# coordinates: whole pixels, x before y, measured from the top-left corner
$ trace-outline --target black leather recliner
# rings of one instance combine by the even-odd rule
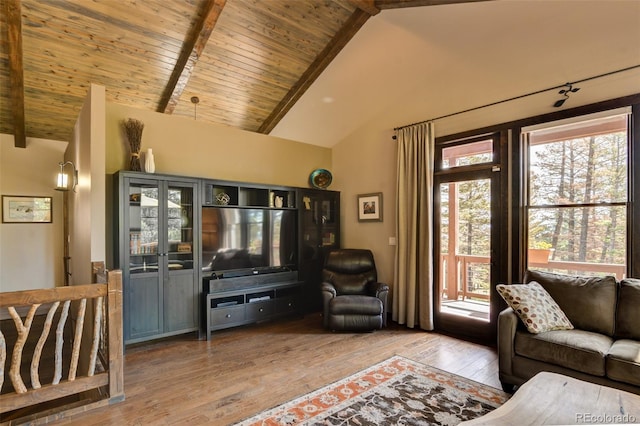
[[[324,327],[333,330],[370,331],[386,327],[387,303],[389,288],[387,284],[377,282],[377,273],[372,252],[366,249],[336,249],[328,253],[322,273],[322,282],[321,287],[323,299],[324,315]]]

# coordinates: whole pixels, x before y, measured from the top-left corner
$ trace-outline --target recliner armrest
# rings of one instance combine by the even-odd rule
[[[327,282],[321,282],[321,291],[323,302],[323,324],[326,329],[329,324],[329,304],[330,300],[336,297],[337,293],[335,287],[331,283]]]
[[[378,282],[370,282],[367,286],[367,290],[369,294],[374,295],[379,298],[382,292],[387,292],[389,291],[389,287],[387,284]]]
[[[381,300],[383,304],[383,326],[387,326],[388,306],[388,299],[389,287],[387,284],[378,282],[371,282],[367,284],[367,290],[369,294],[373,295]]]
[[[321,291],[330,293],[332,297],[335,297],[337,294],[337,292],[333,284],[326,282],[322,282],[321,285]]]

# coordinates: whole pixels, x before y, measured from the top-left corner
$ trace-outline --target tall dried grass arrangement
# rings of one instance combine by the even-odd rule
[[[124,127],[130,147],[130,165],[129,170],[134,171],[141,171],[140,159],[142,131],[144,127],[144,123],[136,119],[129,118],[122,123]]]

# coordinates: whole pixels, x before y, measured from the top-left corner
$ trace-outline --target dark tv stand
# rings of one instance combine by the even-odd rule
[[[206,332],[206,339],[210,340],[212,331],[253,323],[265,321],[286,315],[290,315],[301,312],[301,301],[303,281],[299,281],[297,271],[255,274],[221,279],[210,277],[203,278],[203,295],[204,303],[203,328]]]

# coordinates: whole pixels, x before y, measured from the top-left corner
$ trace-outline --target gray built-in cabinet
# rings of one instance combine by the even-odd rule
[[[122,171],[113,175],[114,209],[113,213],[114,243],[114,267],[123,271],[124,343],[129,344],[185,333],[198,331],[201,338],[210,336],[211,331],[296,313],[302,314],[321,310],[320,277],[325,251],[340,247],[340,192],[320,189],[273,186],[138,172]],[[224,223],[232,223],[241,216],[248,230],[232,229],[233,237],[239,239],[237,244],[247,244],[248,232],[252,228],[260,229],[262,254],[269,253],[267,264],[250,268],[250,275],[246,276],[231,267],[224,267],[225,273],[217,272],[218,251],[224,247],[232,247],[222,233]]]
[[[123,296],[124,340],[127,344],[199,330],[199,250],[196,238],[199,231],[199,201],[198,180],[194,179],[148,174],[137,172],[119,172],[115,174],[117,217],[116,267],[123,271]]]

